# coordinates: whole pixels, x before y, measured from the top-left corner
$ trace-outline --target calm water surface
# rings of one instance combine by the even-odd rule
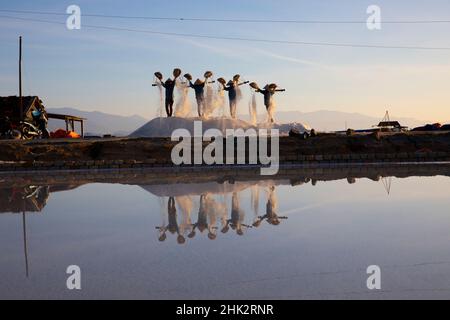
[[[407,178],[381,178],[378,182],[365,178],[321,182],[278,180],[216,182],[132,185],[96,183],[63,187],[35,185],[0,187],[0,298],[138,298],[161,299],[327,299],[434,298],[450,298],[450,178],[445,176],[421,177],[412,176]],[[82,289],[70,291],[66,287],[66,268],[70,265],[80,265],[82,276]],[[370,265],[380,265],[382,290],[368,291],[366,268]]]

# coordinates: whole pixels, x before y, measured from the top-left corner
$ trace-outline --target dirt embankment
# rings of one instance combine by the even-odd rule
[[[404,133],[400,134],[366,135],[343,136],[345,135],[326,134],[305,140],[292,137],[280,137],[280,162],[319,161],[360,160],[405,158],[409,159],[419,154],[424,158],[432,158],[436,160],[450,160],[450,133]],[[25,141],[0,141],[0,162],[31,162],[52,163],[64,161],[76,162],[81,161],[132,161],[136,162],[152,160],[156,163],[169,164],[171,157],[171,150],[178,142],[172,142],[169,138],[119,138],[115,139],[81,140],[47,140]]]

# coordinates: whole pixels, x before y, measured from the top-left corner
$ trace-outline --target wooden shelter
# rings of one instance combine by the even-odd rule
[[[0,119],[8,117],[11,121],[15,122],[19,122],[21,120],[20,101],[20,97],[16,96],[9,96],[7,97],[0,97]],[[22,97],[23,119],[26,120],[32,120],[32,112],[39,109],[45,110],[42,104],[42,101],[36,96],[26,96]]]
[[[75,133],[75,122],[81,123],[80,124],[80,128],[81,132],[80,133],[81,137],[84,137],[84,121],[87,119],[79,117],[68,115],[49,113],[47,113],[48,119],[53,119],[64,120],[66,125],[66,131],[74,131]]]
[[[66,131],[75,131],[75,122],[80,123],[81,137],[84,137],[84,124],[85,118],[69,115],[51,113],[47,113],[43,104],[38,96],[28,96],[22,97],[22,113],[20,109],[21,102],[19,96],[11,96],[7,97],[0,97],[0,122],[2,119],[9,118],[13,122],[17,122],[21,121],[21,113],[23,116],[23,120],[33,121],[32,112],[36,110],[40,110],[46,113],[48,119],[64,120],[66,124]]]
[[[404,126],[403,126],[397,121],[382,121],[376,126],[382,131],[403,131],[408,129],[408,127]]]

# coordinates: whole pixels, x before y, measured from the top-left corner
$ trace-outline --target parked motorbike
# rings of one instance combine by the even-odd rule
[[[20,130],[22,134],[23,139],[27,139],[26,140],[43,138],[45,139],[50,137],[49,131],[47,129],[48,119],[46,113],[41,110],[37,109],[32,112],[32,120],[25,120],[20,122]]]
[[[18,140],[22,138],[22,136],[21,131],[17,128],[14,127],[14,126],[8,117],[7,117],[3,119],[0,119],[0,139],[13,139]]]
[[[30,121],[21,121],[17,124],[15,124],[7,117],[0,120],[0,139],[11,139],[20,140],[18,139],[29,140],[43,138],[49,138],[49,133],[43,121],[39,126]],[[44,119],[42,120],[45,121],[46,120],[45,115],[43,115]],[[38,128],[42,126],[42,129]]]
[[[21,121],[19,125],[19,131],[20,131],[22,135],[22,139],[27,140],[37,139],[42,137],[43,134],[41,130],[36,126],[32,123],[27,121]]]

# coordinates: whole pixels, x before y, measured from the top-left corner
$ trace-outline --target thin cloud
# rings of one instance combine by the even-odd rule
[[[200,48],[205,49],[211,52],[217,53],[223,56],[235,59],[246,60],[245,56],[242,55],[243,49],[238,49],[236,48],[232,50],[223,48],[224,47],[219,46],[215,46],[206,44],[202,42],[197,41],[190,39],[185,38],[181,38],[175,37],[177,38],[173,38],[180,42],[187,43]]]
[[[258,48],[252,48],[254,51],[262,55],[263,55],[276,59],[284,61],[291,62],[304,65],[313,66],[323,68],[330,68],[330,66],[320,63],[313,61],[296,58],[273,53],[266,50],[256,49]]]

